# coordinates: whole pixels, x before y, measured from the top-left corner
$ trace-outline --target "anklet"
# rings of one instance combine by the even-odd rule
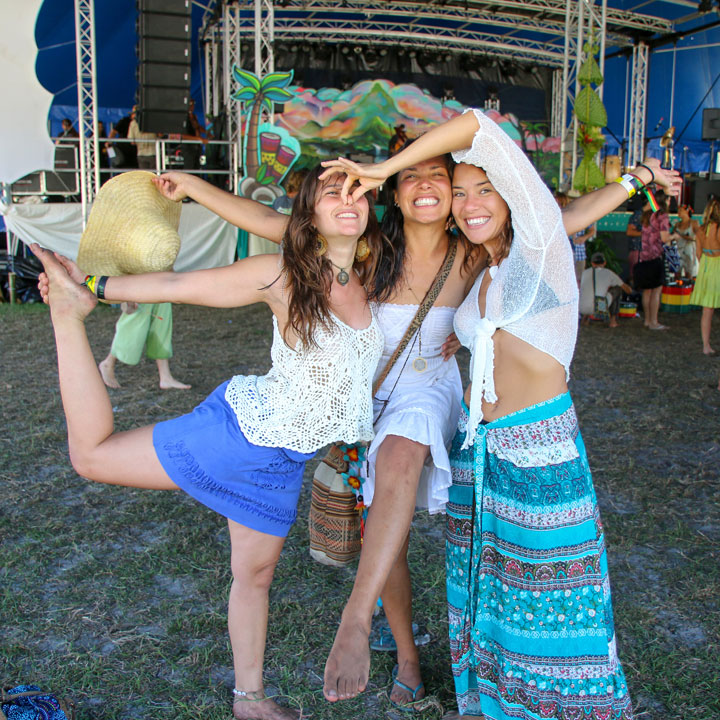
[[[257,691],[247,691],[239,690],[233,687],[232,693],[233,691],[234,701],[249,702],[258,702],[267,699],[267,697],[262,689]],[[260,693],[261,697],[248,697],[251,695],[255,695]]]

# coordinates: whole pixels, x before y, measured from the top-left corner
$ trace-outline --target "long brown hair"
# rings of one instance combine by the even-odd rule
[[[305,346],[317,346],[314,336],[318,324],[329,330],[334,324],[331,314],[329,296],[333,278],[333,267],[327,255],[317,256],[318,234],[314,224],[317,195],[327,182],[335,182],[339,176],[333,175],[330,180],[320,181],[318,176],[325,170],[319,165],[306,175],[294,200],[291,215],[282,239],[283,268],[287,290],[289,295],[288,310],[289,323],[284,332],[285,340],[287,331],[291,327]],[[369,212],[367,225],[364,235],[370,250],[370,256],[363,262],[355,260],[353,267],[358,273],[361,282],[366,288],[372,283],[382,246],[380,228],[376,217],[372,198],[368,195]]]
[[[715,224],[720,225],[720,202],[717,197],[711,197],[708,202],[704,211],[703,218],[703,226],[706,230],[709,224]]]

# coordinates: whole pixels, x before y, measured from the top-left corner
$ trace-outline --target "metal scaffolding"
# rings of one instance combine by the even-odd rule
[[[649,60],[649,48],[647,44],[639,42],[633,49],[631,69],[630,92],[630,114],[628,134],[629,138],[627,160],[626,164],[631,167],[642,161],[644,157],[647,86],[647,80]]]
[[[607,0],[601,0],[598,6],[594,0],[566,0],[565,42],[562,72],[557,93],[560,114],[559,119],[553,118],[553,127],[560,130],[561,137],[558,180],[560,189],[566,190],[570,188],[573,172],[578,163],[577,154],[578,122],[575,116],[568,122],[569,109],[580,88],[578,74],[581,66],[585,59],[584,44],[593,37],[600,46],[599,66],[602,72],[604,65],[604,58],[606,42]],[[598,91],[602,98],[602,85]]]
[[[79,152],[80,168],[80,192],[82,209],[83,227],[85,226],[90,206],[100,187],[99,146],[97,134],[97,85],[95,61],[95,41],[94,0],[75,0],[76,53],[77,71]]]
[[[255,41],[254,45],[255,55],[255,73],[259,79],[274,71],[274,11],[273,0],[255,0],[254,16],[255,20]],[[273,105],[269,102],[269,107],[265,105],[261,108],[261,121],[273,122]]]

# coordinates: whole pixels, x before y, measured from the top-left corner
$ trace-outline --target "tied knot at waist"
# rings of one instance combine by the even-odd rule
[[[475,333],[474,346],[472,350],[472,358],[473,364],[471,376],[472,384],[472,392],[466,436],[463,448],[467,448],[474,442],[478,426],[483,419],[482,408],[483,399],[490,403],[497,402],[494,380],[494,350],[493,337],[498,325],[485,317],[478,322]]]

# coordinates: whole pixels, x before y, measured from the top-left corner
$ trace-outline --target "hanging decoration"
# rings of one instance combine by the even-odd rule
[[[598,52],[598,47],[592,36],[584,46],[586,58],[582,65],[578,74],[578,81],[582,88],[575,99],[574,112],[579,124],[579,145],[584,155],[573,176],[573,188],[583,193],[605,186],[605,178],[595,160],[596,155],[605,142],[602,130],[607,124],[607,111],[594,85],[599,87],[604,79],[595,58]]]

